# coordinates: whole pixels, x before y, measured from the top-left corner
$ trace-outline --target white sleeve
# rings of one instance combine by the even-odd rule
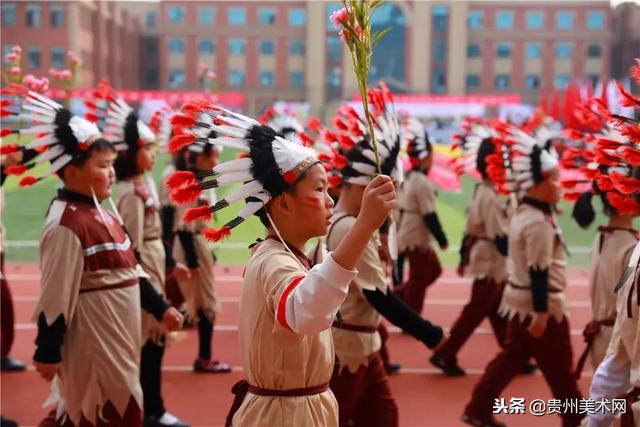
[[[592,379],[592,383],[590,389],[589,398],[597,403],[605,399],[610,401],[618,397],[628,391],[630,387],[630,374],[631,364],[625,354],[621,354],[617,352],[610,352],[600,364],[596,370]],[[587,427],[607,427],[612,426],[617,415],[609,411],[605,410],[588,414]]]
[[[330,328],[337,312],[347,296],[349,284],[357,274],[357,270],[347,270],[334,261],[332,254],[325,258],[323,262],[315,266],[304,275],[299,276],[288,283],[281,295],[276,308],[275,316],[279,323],[284,327],[299,334],[315,334]]]

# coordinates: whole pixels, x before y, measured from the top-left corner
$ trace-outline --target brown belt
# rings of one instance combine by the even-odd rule
[[[84,293],[88,293],[100,291],[114,290],[138,285],[139,280],[137,279],[132,279],[118,284],[105,286],[101,287],[82,289],[78,290],[80,294]]]
[[[584,340],[587,345],[579,359],[574,374],[576,380],[580,378],[588,355],[593,345],[595,338],[599,333],[602,326],[612,327],[615,323],[615,319],[604,319],[600,320],[593,320],[586,325],[583,334]]]
[[[250,385],[246,380],[241,380],[232,387],[232,392],[235,396],[233,402],[226,419],[225,427],[231,427],[233,417],[241,405],[248,391],[249,392],[258,396],[281,397],[300,397],[321,394],[329,389],[329,383],[326,383],[306,388],[289,389],[285,390],[266,389]]]
[[[345,330],[357,332],[368,333],[373,333],[377,332],[377,326],[358,325],[341,322],[333,321],[332,327]]]
[[[640,401],[640,387],[635,387],[628,393],[621,397],[627,401],[626,408],[626,412],[621,415],[621,427],[637,427],[634,421],[634,414],[632,408],[633,403]]]
[[[508,282],[507,284],[515,289],[524,290],[531,290],[531,287],[529,286],[524,286],[515,284],[511,282]],[[562,290],[553,288],[549,288],[548,291],[548,293],[561,293],[564,291]]]
[[[148,241],[161,240],[161,237],[159,236],[152,236],[150,237],[146,237],[142,240],[146,242]]]

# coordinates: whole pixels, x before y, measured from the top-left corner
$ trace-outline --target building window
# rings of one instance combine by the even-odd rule
[[[209,26],[213,26],[215,22],[215,8],[208,6],[197,7],[197,14],[198,24],[203,25]]]
[[[306,20],[306,13],[305,9],[299,8],[293,8],[288,10],[288,20],[289,26],[294,27],[304,27]]]
[[[510,43],[498,43],[496,47],[496,56],[499,58],[507,58],[511,57],[511,55],[512,47]]]
[[[560,89],[562,90],[567,88],[571,80],[571,76],[567,74],[561,74],[556,76],[554,80],[554,84],[555,88]]]
[[[264,87],[266,87],[273,86],[274,82],[274,78],[273,73],[272,71],[261,71],[260,74],[260,85]]]
[[[341,41],[338,36],[328,36],[327,41],[327,53],[329,60],[334,61],[338,61],[341,59],[343,50],[343,45]]]
[[[183,69],[170,69],[169,74],[169,86],[173,88],[176,88],[181,86],[184,85],[185,81],[185,73]]]
[[[246,7],[228,7],[228,24],[232,26],[240,26],[246,24]]]
[[[146,13],[145,20],[145,24],[147,28],[151,29],[156,28],[157,24],[157,13],[154,11],[150,11]]]
[[[555,55],[556,59],[570,59],[572,54],[572,44],[563,42],[564,43],[557,43],[556,46]]]
[[[184,23],[185,19],[185,6],[174,6],[176,5],[167,7],[167,17],[169,21],[174,24],[179,24]]]
[[[61,69],[65,68],[65,51],[64,47],[51,47],[51,67],[57,69]]]
[[[261,25],[267,26],[271,26],[275,25],[276,19],[276,10],[272,8],[260,8],[258,13],[259,17],[259,21]]]
[[[588,29],[595,30],[600,30],[604,29],[605,19],[605,13],[602,11],[588,11],[586,15],[586,24]]]
[[[26,9],[26,14],[27,26],[35,28],[40,27],[41,17],[41,8],[39,4],[27,4]]]
[[[232,55],[244,55],[245,53],[246,44],[244,39],[229,39],[228,42],[228,53]]]
[[[494,81],[494,85],[496,89],[508,89],[510,86],[510,76],[506,74],[497,74],[495,77]]]
[[[301,41],[291,41],[289,45],[289,51],[290,55],[294,56],[298,56],[306,54],[305,53],[305,44]]]
[[[595,75],[591,74],[586,76],[588,77],[587,78],[590,83],[592,87],[596,87],[598,84],[600,80],[600,76],[596,74]]]
[[[49,6],[50,16],[50,26],[53,28],[62,28],[64,25],[64,6],[62,5],[54,4]]]
[[[514,25],[514,12],[507,10],[501,10],[496,12],[496,29],[512,29]]]
[[[433,27],[434,31],[439,32],[446,31],[448,26],[448,6],[433,6],[432,9],[433,23]]]
[[[170,38],[169,41],[169,49],[170,53],[176,54],[180,54],[184,53],[185,49],[185,47],[183,39],[179,38]]]
[[[587,56],[591,58],[600,58],[602,55],[602,48],[600,45],[596,44],[589,44],[587,48]]]
[[[468,28],[471,29],[479,29],[483,28],[484,15],[484,11],[473,10],[469,11],[467,23],[468,23]]]
[[[475,43],[472,43],[467,45],[467,57],[470,58],[476,58],[481,56],[481,48],[479,44]]]
[[[27,51],[27,64],[28,68],[32,69],[36,69],[40,67],[41,63],[41,51],[40,47],[34,46],[30,46]]]
[[[301,88],[304,84],[304,73],[300,71],[294,71],[289,73],[289,83],[291,87],[296,88]]]
[[[198,46],[198,52],[201,54],[213,54],[215,51],[215,47],[213,41],[209,39],[203,39],[199,41]]]
[[[244,85],[245,80],[245,76],[244,71],[240,70],[230,70],[229,73],[229,85],[232,86],[240,86]]]
[[[537,59],[541,58],[542,54],[542,44],[538,42],[529,42],[525,44],[525,48],[526,58],[529,59]]]
[[[525,80],[525,85],[527,89],[538,89],[540,86],[540,77],[537,75],[526,75]]]
[[[260,54],[265,55],[273,55],[274,53],[274,45],[273,41],[269,40],[264,40],[260,42]]]
[[[574,25],[574,17],[575,15],[573,11],[558,11],[555,16],[556,20],[556,29],[573,29]]]
[[[7,55],[12,52],[13,46],[14,45],[8,45],[6,44],[2,46],[2,63],[6,66],[9,62],[6,58]]]
[[[329,90],[339,90],[341,87],[341,73],[342,71],[340,66],[332,66],[329,70],[327,78],[327,85]]]
[[[440,69],[434,69],[432,72],[432,78],[431,84],[433,93],[446,93],[446,74],[444,70]]]
[[[443,61],[446,59],[447,43],[446,39],[443,37],[434,37],[432,44],[433,48],[432,53],[432,61]]]
[[[536,30],[544,28],[544,11],[527,11],[526,14],[526,29],[532,29]]]
[[[2,23],[2,27],[11,27],[15,26],[16,20],[16,7],[15,3],[1,3]]]
[[[476,89],[480,87],[480,76],[477,74],[468,74],[466,77],[466,86],[467,90],[472,90]]]

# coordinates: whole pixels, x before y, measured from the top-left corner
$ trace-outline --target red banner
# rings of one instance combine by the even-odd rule
[[[169,104],[176,107],[185,102],[198,98],[203,98],[222,105],[238,109],[244,109],[246,105],[246,97],[244,93],[240,92],[234,92],[212,93],[192,91],[173,91],[151,90],[123,89],[114,89],[115,93],[120,96],[126,101],[130,103],[140,103],[147,100],[164,100]],[[54,99],[62,99],[66,97],[64,89],[51,88],[46,94]],[[72,97],[87,98],[91,95],[93,89],[77,89],[72,91]]]
[[[485,95],[481,94],[475,95],[449,95],[427,94],[393,94],[394,103],[432,104],[482,104],[488,106],[497,106],[507,104],[521,104],[521,94],[507,94]],[[360,101],[361,97],[357,93],[352,97],[353,101]]]

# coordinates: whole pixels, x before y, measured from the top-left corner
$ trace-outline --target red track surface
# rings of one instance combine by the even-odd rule
[[[214,357],[228,362],[235,368],[233,373],[226,375],[195,374],[190,370],[196,353],[197,339],[195,331],[186,331],[183,340],[170,347],[165,358],[163,383],[166,406],[171,412],[197,426],[222,426],[231,400],[230,386],[243,376],[237,334],[238,307],[241,267],[219,268],[218,294],[222,301],[223,311],[217,323],[214,338]],[[458,355],[460,364],[469,374],[465,377],[452,379],[439,374],[427,361],[430,353],[423,345],[391,328],[389,345],[392,359],[403,366],[401,374],[391,377],[391,384],[400,412],[401,426],[428,426],[439,427],[462,426],[459,417],[481,372],[499,349],[485,321]],[[48,395],[48,384],[41,380],[31,366],[26,373],[1,374],[1,413],[17,420],[23,425],[36,425],[48,411],[40,407]],[[36,265],[13,265],[8,266],[7,276],[13,293],[16,316],[16,339],[12,355],[22,360],[29,361],[34,349],[35,327],[30,320],[38,293],[38,269]],[[423,315],[430,320],[449,328],[457,317],[469,294],[469,281],[459,278],[451,271],[447,271],[428,293]],[[590,318],[589,294],[585,271],[572,270],[568,291],[574,358],[583,350],[581,331]],[[551,395],[541,375],[520,376],[505,390],[504,397],[523,397],[527,399],[550,399]],[[528,415],[502,415],[497,417],[511,426],[560,426],[560,419],[555,415],[540,417]],[[586,372],[581,381],[582,391],[587,394],[591,373]]]

